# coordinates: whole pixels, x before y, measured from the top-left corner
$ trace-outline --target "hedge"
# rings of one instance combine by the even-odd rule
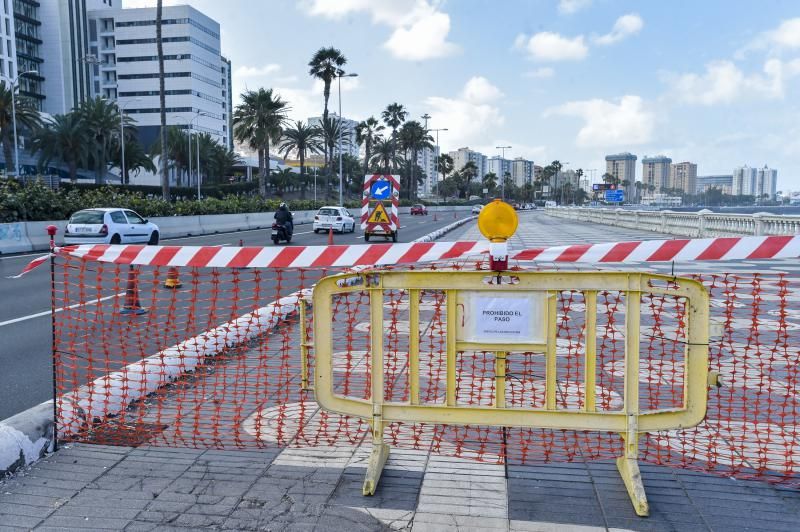
[[[160,188],[156,187],[76,185],[70,185],[56,191],[37,181],[23,185],[12,179],[0,179],[0,223],[23,221],[64,220],[76,211],[87,208],[110,207],[130,208],[145,217],[186,215],[232,214],[252,212],[271,212],[277,209],[282,199],[278,198],[264,199],[247,191],[245,187],[233,194],[233,185],[219,185],[219,191],[227,193],[220,197],[209,196],[202,200],[184,199],[165,201],[160,196]],[[329,203],[321,201],[305,200],[285,200],[293,211],[314,210]],[[356,200],[345,201],[345,206],[351,209],[360,209],[360,202]],[[461,200],[446,202],[449,206],[475,203]],[[420,201],[401,200],[401,206],[409,206]],[[176,196],[180,196],[181,189],[177,189]],[[254,185],[249,183],[239,185]]]

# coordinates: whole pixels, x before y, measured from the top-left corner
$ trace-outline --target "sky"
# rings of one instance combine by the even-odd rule
[[[727,174],[740,165],[778,168],[778,190],[800,190],[800,3],[795,0],[674,0],[666,2],[615,0],[165,0],[165,5],[189,4],[221,23],[222,53],[232,60],[234,99],[245,89],[274,88],[292,107],[290,118],[302,120],[322,114],[322,85],[309,77],[307,63],[318,47],[335,46],[348,60],[345,69],[359,76],[342,82],[343,116],[359,120],[376,115],[392,102],[404,104],[413,120],[429,113],[428,127],[449,129],[438,136],[444,152],[466,146],[490,156],[500,154],[496,147],[510,144],[506,158],[525,157],[543,166],[558,158],[567,168],[593,170],[598,180],[605,169],[604,155],[628,151],[637,155],[637,176],[641,179],[641,157],[661,154],[698,164],[698,175]],[[124,7],[155,6],[155,0],[123,0]],[[328,107],[336,111],[339,103],[334,86]]]

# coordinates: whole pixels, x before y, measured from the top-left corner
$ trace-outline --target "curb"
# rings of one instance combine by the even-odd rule
[[[256,335],[266,333],[278,325],[297,309],[300,294],[294,293],[271,303],[250,314],[245,315],[163,350],[156,354],[126,366],[120,370],[96,379],[92,383],[60,396],[62,419],[67,427],[76,427],[96,419],[92,407],[92,396],[96,393],[101,393],[106,401],[113,403],[113,410],[120,411],[133,401],[138,400],[186,372],[191,371],[207,356],[213,355],[224,349],[246,341]],[[48,400],[0,422],[0,479],[33,464],[53,450],[53,401]],[[477,217],[471,216],[452,223],[418,239],[413,242],[431,242]],[[133,394],[129,388],[132,382],[138,385]],[[59,435],[68,434],[63,427],[59,427]],[[165,361],[177,363],[165,365]]]

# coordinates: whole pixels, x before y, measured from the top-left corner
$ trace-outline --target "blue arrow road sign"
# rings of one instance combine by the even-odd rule
[[[374,182],[371,186],[370,192],[372,198],[376,200],[382,200],[389,199],[391,195],[391,183],[386,180],[381,180]]]
[[[611,202],[620,203],[624,202],[624,190],[605,190],[605,202]]]

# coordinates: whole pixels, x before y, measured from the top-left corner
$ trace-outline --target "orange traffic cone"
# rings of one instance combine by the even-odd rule
[[[125,299],[124,305],[120,313],[124,315],[140,315],[146,313],[147,309],[143,308],[140,303],[138,293],[138,271],[131,264],[129,271],[126,288]]]
[[[332,245],[334,244],[333,237],[333,231],[332,226],[330,229],[329,227],[328,240],[328,245]]]
[[[166,281],[165,279],[164,287],[170,289],[178,289],[182,287],[182,285],[179,279],[179,273],[177,267],[170,267],[168,271]]]

